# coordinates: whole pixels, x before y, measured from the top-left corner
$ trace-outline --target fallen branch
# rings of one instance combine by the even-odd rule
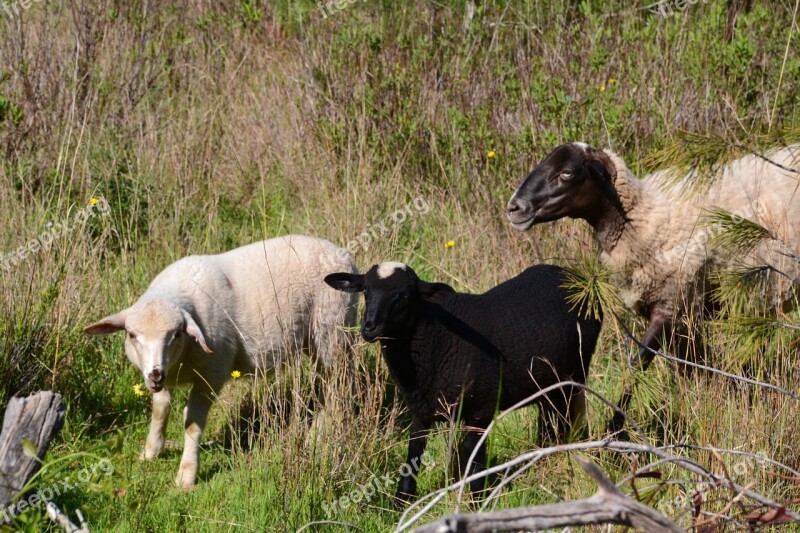
[[[89,528],[80,510],[76,510],[76,514],[80,522],[80,527],[71,522],[68,516],[61,511],[52,501],[48,501],[46,505],[47,514],[50,519],[63,530],[67,533],[90,533]]]
[[[592,497],[580,500],[533,507],[519,508],[488,513],[468,514],[458,514],[449,516],[415,530],[418,533],[471,533],[499,531],[536,530],[574,526],[580,526],[602,524],[615,524],[628,526],[655,533],[680,533],[684,531],[663,515],[623,494],[609,478],[593,463],[587,459],[576,458],[584,471],[598,484],[598,490]]]
[[[690,361],[661,352],[646,345],[636,338],[620,316],[615,313],[613,314],[622,328],[626,336],[642,349],[646,350],[652,354],[666,360],[695,368],[711,373],[723,376],[732,380],[746,383],[778,392],[800,402],[800,394],[794,392],[776,385],[726,372],[715,368]],[[629,362],[629,369],[633,367]]]
[[[735,495],[741,495],[769,508],[781,510],[786,518],[800,522],[800,514],[771,499],[735,483],[723,476],[718,475],[690,460],[674,456],[659,448],[641,444],[606,439],[593,441],[563,444],[528,452],[506,462],[468,476],[455,483],[424,496],[415,502],[404,512],[396,529],[398,533],[409,528],[430,510],[450,492],[455,491],[470,482],[515,466],[538,461],[547,456],[578,450],[605,450],[621,453],[635,453],[652,454],[669,463],[700,476],[715,487],[727,489]],[[406,518],[419,506],[423,507],[410,518]]]

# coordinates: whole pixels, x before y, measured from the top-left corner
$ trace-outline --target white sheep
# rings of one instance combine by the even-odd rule
[[[692,193],[683,190],[694,176],[690,174],[673,186],[670,169],[655,173],[641,180],[636,179],[620,157],[609,150],[596,150],[583,143],[570,143],[558,147],[540,162],[514,194],[508,204],[508,217],[514,228],[525,231],[534,224],[568,217],[585,219],[594,229],[601,248],[601,259],[615,274],[615,283],[621,290],[624,303],[650,321],[643,340],[645,348],[638,354],[645,368],[652,359],[652,351],[660,348],[660,339],[685,312],[684,302],[705,303],[708,273],[740,268],[749,264],[768,264],[783,272],[771,276],[772,290],[767,303],[774,308],[792,298],[792,280],[800,279],[800,264],[784,252],[800,250],[800,174],[780,167],[754,155],[745,156],[719,168],[716,181],[706,193]],[[711,208],[721,208],[765,226],[777,239],[765,239],[748,259],[733,257],[713,241],[715,229],[703,220]],[[796,169],[800,166],[800,146],[795,145],[770,152],[765,156],[784,167]]]
[[[311,349],[326,368],[332,364],[337,354],[351,339],[344,327],[355,326],[357,296],[332,290],[322,282],[326,274],[342,269],[357,274],[355,265],[347,252],[322,239],[298,235],[289,235],[251,244],[217,255],[189,256],[170,265],[157,275],[146,291],[131,307],[85,327],[87,334],[106,334],[126,330],[125,351],[130,361],[142,371],[146,387],[154,393],[152,419],[142,458],[149,461],[163,451],[165,430],[170,409],[171,389],[187,382],[193,386],[184,412],[185,445],[175,484],[188,489],[196,482],[199,442],[213,401],[233,371],[263,374],[277,367],[289,352],[306,348]]]

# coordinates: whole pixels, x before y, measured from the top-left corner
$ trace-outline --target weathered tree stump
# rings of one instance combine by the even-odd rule
[[[42,391],[26,398],[12,397],[7,406],[0,436],[0,509],[5,508],[20,492],[41,466],[41,461],[51,440],[63,426],[65,407],[60,395],[49,391]]]

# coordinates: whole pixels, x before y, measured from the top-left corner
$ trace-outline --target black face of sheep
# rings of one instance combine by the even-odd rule
[[[415,272],[401,263],[386,262],[374,266],[364,275],[345,273],[337,273],[326,276],[325,282],[335,289],[347,292],[364,292],[366,305],[362,321],[361,334],[366,341],[373,342],[381,338],[396,339],[406,336],[417,319],[418,302],[422,299],[431,300],[444,293],[454,293],[453,289],[444,283],[429,283],[419,279]]]
[[[582,143],[568,143],[555,148],[526,178],[512,197],[507,206],[508,218],[514,228],[521,231],[526,231],[534,224],[556,220],[565,217],[582,218],[593,224],[600,215],[603,200],[607,195],[603,193],[608,187],[610,176],[606,164],[607,157],[602,151],[593,149]]]

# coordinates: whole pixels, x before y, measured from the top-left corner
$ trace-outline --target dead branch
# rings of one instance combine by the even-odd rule
[[[684,532],[676,524],[661,514],[623,494],[609,478],[593,463],[587,459],[576,458],[584,470],[598,484],[598,490],[592,497],[581,500],[533,507],[519,508],[488,513],[468,514],[458,514],[449,516],[415,530],[416,533],[471,533],[499,531],[538,530],[570,526],[579,526],[610,523],[629,526],[645,531],[657,533],[668,532]]]
[[[506,416],[521,407],[529,404],[536,399],[545,395],[554,390],[566,387],[571,387],[581,389],[585,392],[592,395],[621,415],[630,423],[644,443],[648,443],[647,437],[642,429],[635,420],[630,417],[627,412],[611,402],[599,393],[584,384],[573,381],[562,381],[544,388],[504,410],[493,419],[484,431],[469,457],[465,469],[468,471],[473,462],[479,448],[484,444],[495,425]],[[503,481],[500,487],[497,487],[490,497],[487,502],[500,491],[505,484],[510,482],[511,478]],[[464,486],[459,487],[458,500],[462,500],[463,494]],[[523,473],[527,468],[518,470],[517,475]]]
[[[547,456],[576,450],[607,450],[619,453],[635,453],[652,454],[671,464],[700,476],[713,486],[726,489],[735,495],[741,495],[774,510],[780,510],[784,518],[800,522],[800,514],[773,500],[733,482],[723,476],[718,475],[691,460],[673,456],[662,449],[641,444],[606,439],[586,442],[562,444],[546,448],[542,448],[522,454],[514,459],[468,476],[455,483],[424,496],[412,504],[402,515],[396,530],[398,533],[408,529],[430,510],[450,492],[454,491],[476,479],[519,465],[538,461]],[[422,507],[412,517],[406,518],[418,507]]]
[[[80,526],[76,526],[52,501],[48,501],[46,505],[47,514],[50,519],[63,530],[67,533],[89,533],[90,531],[88,526],[80,510],[76,510],[76,514],[80,522]]]

